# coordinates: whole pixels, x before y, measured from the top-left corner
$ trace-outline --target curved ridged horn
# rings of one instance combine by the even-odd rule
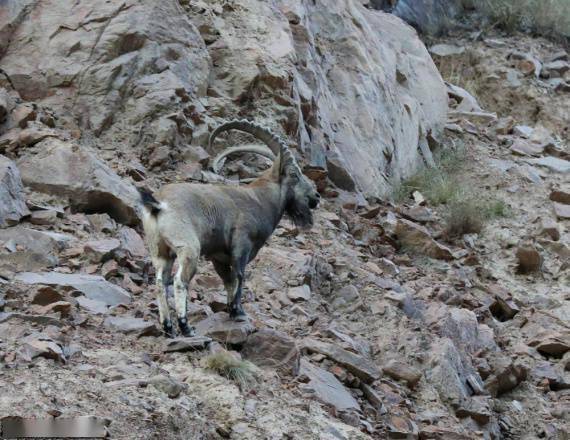
[[[288,148],[282,140],[269,129],[246,120],[233,120],[223,124],[215,129],[211,134],[209,138],[209,145],[210,151],[216,137],[223,132],[235,129],[251,134],[257,139],[265,143],[274,154],[276,157],[280,154],[282,149],[288,150]]]
[[[227,149],[214,158],[212,165],[212,170],[218,174],[223,166],[223,162],[226,157],[233,154],[238,153],[253,153],[258,154],[267,158],[273,161],[277,158],[276,157],[271,150],[264,146],[260,145],[241,145],[243,146],[238,146]]]

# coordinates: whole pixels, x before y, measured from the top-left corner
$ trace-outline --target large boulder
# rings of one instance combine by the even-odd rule
[[[0,155],[0,228],[2,228],[16,224],[24,216],[29,215],[29,211],[26,205],[24,196],[22,183],[19,171],[15,163],[4,156]]]
[[[122,179],[110,168],[89,151],[72,143],[55,138],[48,138],[38,144],[34,150],[35,154],[30,153],[21,158],[18,162],[24,184],[36,191],[68,198],[74,210],[91,213],[105,212],[119,222],[127,224],[133,224],[138,222],[138,216],[136,207],[138,203],[138,193],[135,187]]]
[[[58,252],[68,246],[74,239],[74,237],[64,234],[47,231],[40,231],[27,228],[20,225],[15,227],[0,230],[0,268],[14,272],[31,271],[41,270],[58,264],[58,260],[57,256]]]
[[[130,303],[132,299],[129,293],[120,287],[107,281],[101,276],[78,274],[66,274],[54,272],[46,272],[40,273],[24,272],[17,275],[14,280],[26,284],[55,286],[63,288],[71,288],[80,292],[89,300],[98,303],[102,308]]]

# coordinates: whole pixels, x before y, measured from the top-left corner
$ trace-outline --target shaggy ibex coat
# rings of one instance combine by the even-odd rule
[[[227,303],[231,319],[244,320],[246,316],[241,303],[245,267],[255,257],[277,226],[285,213],[300,227],[311,227],[313,222],[311,210],[317,207],[320,197],[312,181],[305,177],[288,147],[267,129],[246,121],[232,121],[217,128],[210,137],[210,145],[220,132],[235,129],[249,133],[265,143],[272,151],[257,146],[232,148],[230,152],[245,151],[255,152],[275,159],[273,165],[249,185],[240,187],[227,185],[178,183],[164,186],[154,195],[146,191],[141,191],[141,197],[144,208],[143,224],[147,243],[156,272],[159,311],[161,323],[167,335],[172,336],[174,332],[170,317],[166,295],[174,261],[177,257],[179,266],[174,277],[174,297],[179,328],[183,335],[192,335],[193,329],[188,326],[186,314],[188,285],[195,274],[199,258],[203,256],[212,262],[216,271],[223,281],[227,294]],[[216,159],[214,169],[219,166]]]

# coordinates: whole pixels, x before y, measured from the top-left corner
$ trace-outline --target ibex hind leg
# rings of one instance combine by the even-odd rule
[[[187,318],[187,296],[189,284],[196,273],[200,252],[192,247],[186,247],[177,250],[178,262],[179,266],[174,279],[174,293],[176,312],[180,331],[185,336],[194,336],[194,328],[188,325]]]
[[[217,273],[223,281],[225,289],[227,293],[227,302],[228,308],[233,301],[236,293],[238,284],[237,281],[237,277],[234,271],[232,271],[231,264],[222,262],[215,260],[211,260]]]
[[[163,330],[167,337],[174,337],[174,331],[170,315],[167,299],[167,289],[171,279],[171,273],[174,260],[163,256],[155,255],[152,259],[156,272],[157,299],[159,311],[159,317]]]

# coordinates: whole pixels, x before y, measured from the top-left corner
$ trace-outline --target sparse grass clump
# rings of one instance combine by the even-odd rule
[[[207,368],[235,382],[242,390],[250,388],[257,383],[258,373],[258,368],[251,362],[238,359],[230,353],[226,351],[221,351],[210,355],[205,358],[205,364]]]
[[[482,0],[475,3],[475,8],[490,19],[493,25],[509,32],[518,30],[529,31],[542,35],[567,38],[570,37],[570,0]]]
[[[480,233],[487,221],[500,217],[506,217],[509,213],[508,206],[502,201],[498,200],[486,201],[471,195],[463,194],[454,199],[448,204],[444,215],[445,221],[445,234],[449,239],[461,237],[465,234]]]
[[[456,175],[461,168],[463,163],[464,153],[462,149],[456,150],[443,150],[436,158],[436,167],[432,168],[425,168],[418,173],[400,183],[396,188],[394,193],[394,197],[396,201],[400,202],[408,198],[414,191],[418,191],[424,195],[430,204],[434,206],[438,206],[447,203],[457,196],[457,193],[460,188]]]
[[[449,239],[454,239],[470,233],[480,233],[487,221],[497,218],[509,216],[510,212],[507,204],[501,200],[481,197],[483,190],[479,192],[467,182],[462,174],[465,162],[465,154],[463,149],[442,151],[436,158],[436,167],[423,169],[415,175],[404,181],[395,188],[394,197],[395,201],[400,203],[410,199],[411,194],[415,191],[419,191],[427,200],[430,206],[438,207],[445,221],[444,234]]]

